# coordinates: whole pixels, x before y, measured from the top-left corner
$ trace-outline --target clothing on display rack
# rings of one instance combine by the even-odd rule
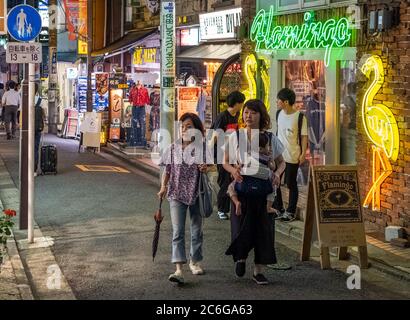
[[[130,138],[129,146],[139,146],[146,147],[147,144],[145,135],[146,127],[146,113],[145,106],[150,103],[148,91],[142,84],[138,81],[136,86],[130,90],[130,100],[132,104],[132,128]]]
[[[197,106],[197,112],[199,117],[204,124],[205,122],[206,114],[207,96],[206,91],[202,88],[201,87],[201,92],[199,98]]]
[[[305,96],[304,99],[304,106],[306,111],[305,113],[308,120],[309,129],[308,131],[309,137],[310,153],[313,155],[316,150],[323,150],[324,145],[325,129],[325,108],[324,104],[319,101],[313,96]]]

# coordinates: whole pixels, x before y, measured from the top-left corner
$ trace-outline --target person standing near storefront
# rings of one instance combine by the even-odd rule
[[[2,98],[2,102],[4,115],[4,119],[6,128],[7,136],[7,140],[10,140],[15,137],[15,135],[17,124],[17,112],[21,102],[20,95],[15,89],[16,87],[16,83],[12,81],[9,84],[9,91],[5,92]]]
[[[130,140],[130,146],[141,146],[147,148],[147,143],[145,135],[146,131],[146,112],[145,107],[150,101],[148,91],[142,84],[138,79],[136,86],[131,90],[130,95],[130,99],[132,103],[132,137]]]
[[[238,130],[238,121],[239,115],[245,101],[245,95],[238,91],[235,91],[228,95],[227,100],[228,109],[225,111],[219,114],[217,118],[211,127],[214,130],[222,130],[226,133],[230,133]],[[229,220],[228,212],[230,211],[230,203],[231,201],[227,193],[229,185],[232,180],[230,174],[223,168],[222,161],[218,161],[217,155],[222,154],[222,150],[219,150],[217,141],[218,137],[218,133],[215,132],[212,141],[214,147],[218,173],[218,178],[217,182],[220,187],[217,198],[218,211],[218,215],[221,220]]]
[[[170,211],[173,231],[172,248],[172,262],[176,267],[176,271],[169,276],[169,281],[184,284],[183,269],[183,265],[187,263],[185,244],[185,228],[187,213],[189,209],[191,224],[191,233],[190,260],[189,267],[193,275],[201,275],[205,273],[200,264],[203,259],[202,249],[203,241],[203,218],[200,212],[199,201],[199,182],[200,172],[207,172],[208,168],[207,164],[204,162],[191,161],[189,154],[195,159],[195,150],[189,152],[192,144],[197,144],[199,141],[193,141],[190,130],[194,129],[200,131],[203,137],[205,131],[202,122],[196,114],[190,113],[186,113],[180,118],[181,126],[181,134],[182,138],[169,146],[165,151],[161,160],[161,166],[165,167],[160,191],[157,196],[161,199],[167,198],[170,203]],[[208,148],[205,159],[210,159],[212,155]]]
[[[298,170],[300,165],[306,161],[306,154],[308,143],[308,127],[306,117],[299,111],[295,109],[294,105],[296,101],[296,95],[294,91],[287,88],[280,90],[277,96],[278,107],[277,122],[277,134],[279,139],[286,149],[283,153],[283,157],[286,162],[285,178],[285,182],[289,190],[289,199],[287,211],[284,208],[281,191],[278,187],[274,208],[279,211],[277,219],[288,222],[295,220],[299,193],[297,181]]]

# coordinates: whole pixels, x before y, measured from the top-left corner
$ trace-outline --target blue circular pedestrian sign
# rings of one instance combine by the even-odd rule
[[[41,17],[39,13],[36,9],[31,6],[27,5],[19,5],[12,8],[9,13],[7,17],[7,27],[10,34],[15,40],[23,42],[27,42],[33,40],[38,36],[41,31],[42,25],[42,21]]]

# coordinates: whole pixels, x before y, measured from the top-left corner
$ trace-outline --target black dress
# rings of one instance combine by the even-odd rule
[[[242,206],[242,215],[238,217],[235,213],[235,206],[232,202],[231,209],[231,232],[232,242],[225,254],[233,256],[234,262],[247,259],[250,251],[254,248],[254,263],[264,265],[271,264],[275,264],[277,261],[274,243],[274,221],[272,215],[267,213],[267,203],[266,196],[262,197],[244,197],[238,196]]]

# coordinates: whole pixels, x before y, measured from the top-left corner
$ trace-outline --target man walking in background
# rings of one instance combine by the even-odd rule
[[[7,140],[10,140],[15,137],[15,133],[17,124],[17,113],[20,103],[21,103],[20,98],[20,94],[15,90],[16,86],[15,82],[9,82],[9,91],[5,92],[2,98],[2,102],[4,115],[4,119],[6,128],[7,136]]]
[[[225,111],[219,114],[217,118],[211,127],[211,129],[216,130],[220,129],[228,133],[234,132],[238,130],[238,123],[239,115],[245,101],[245,97],[240,91],[235,91],[228,95],[227,100],[228,109]],[[231,182],[230,174],[223,168],[222,163],[217,162],[218,176],[218,184],[220,188],[217,199],[218,207],[218,215],[221,220],[228,220],[229,218],[228,212],[230,211],[230,199],[227,193],[228,187]],[[218,134],[215,133],[211,143],[215,144],[218,138]],[[218,149],[216,144],[215,149],[215,159],[217,160]],[[222,154],[222,149],[218,152]],[[221,160],[224,156],[220,156]]]

